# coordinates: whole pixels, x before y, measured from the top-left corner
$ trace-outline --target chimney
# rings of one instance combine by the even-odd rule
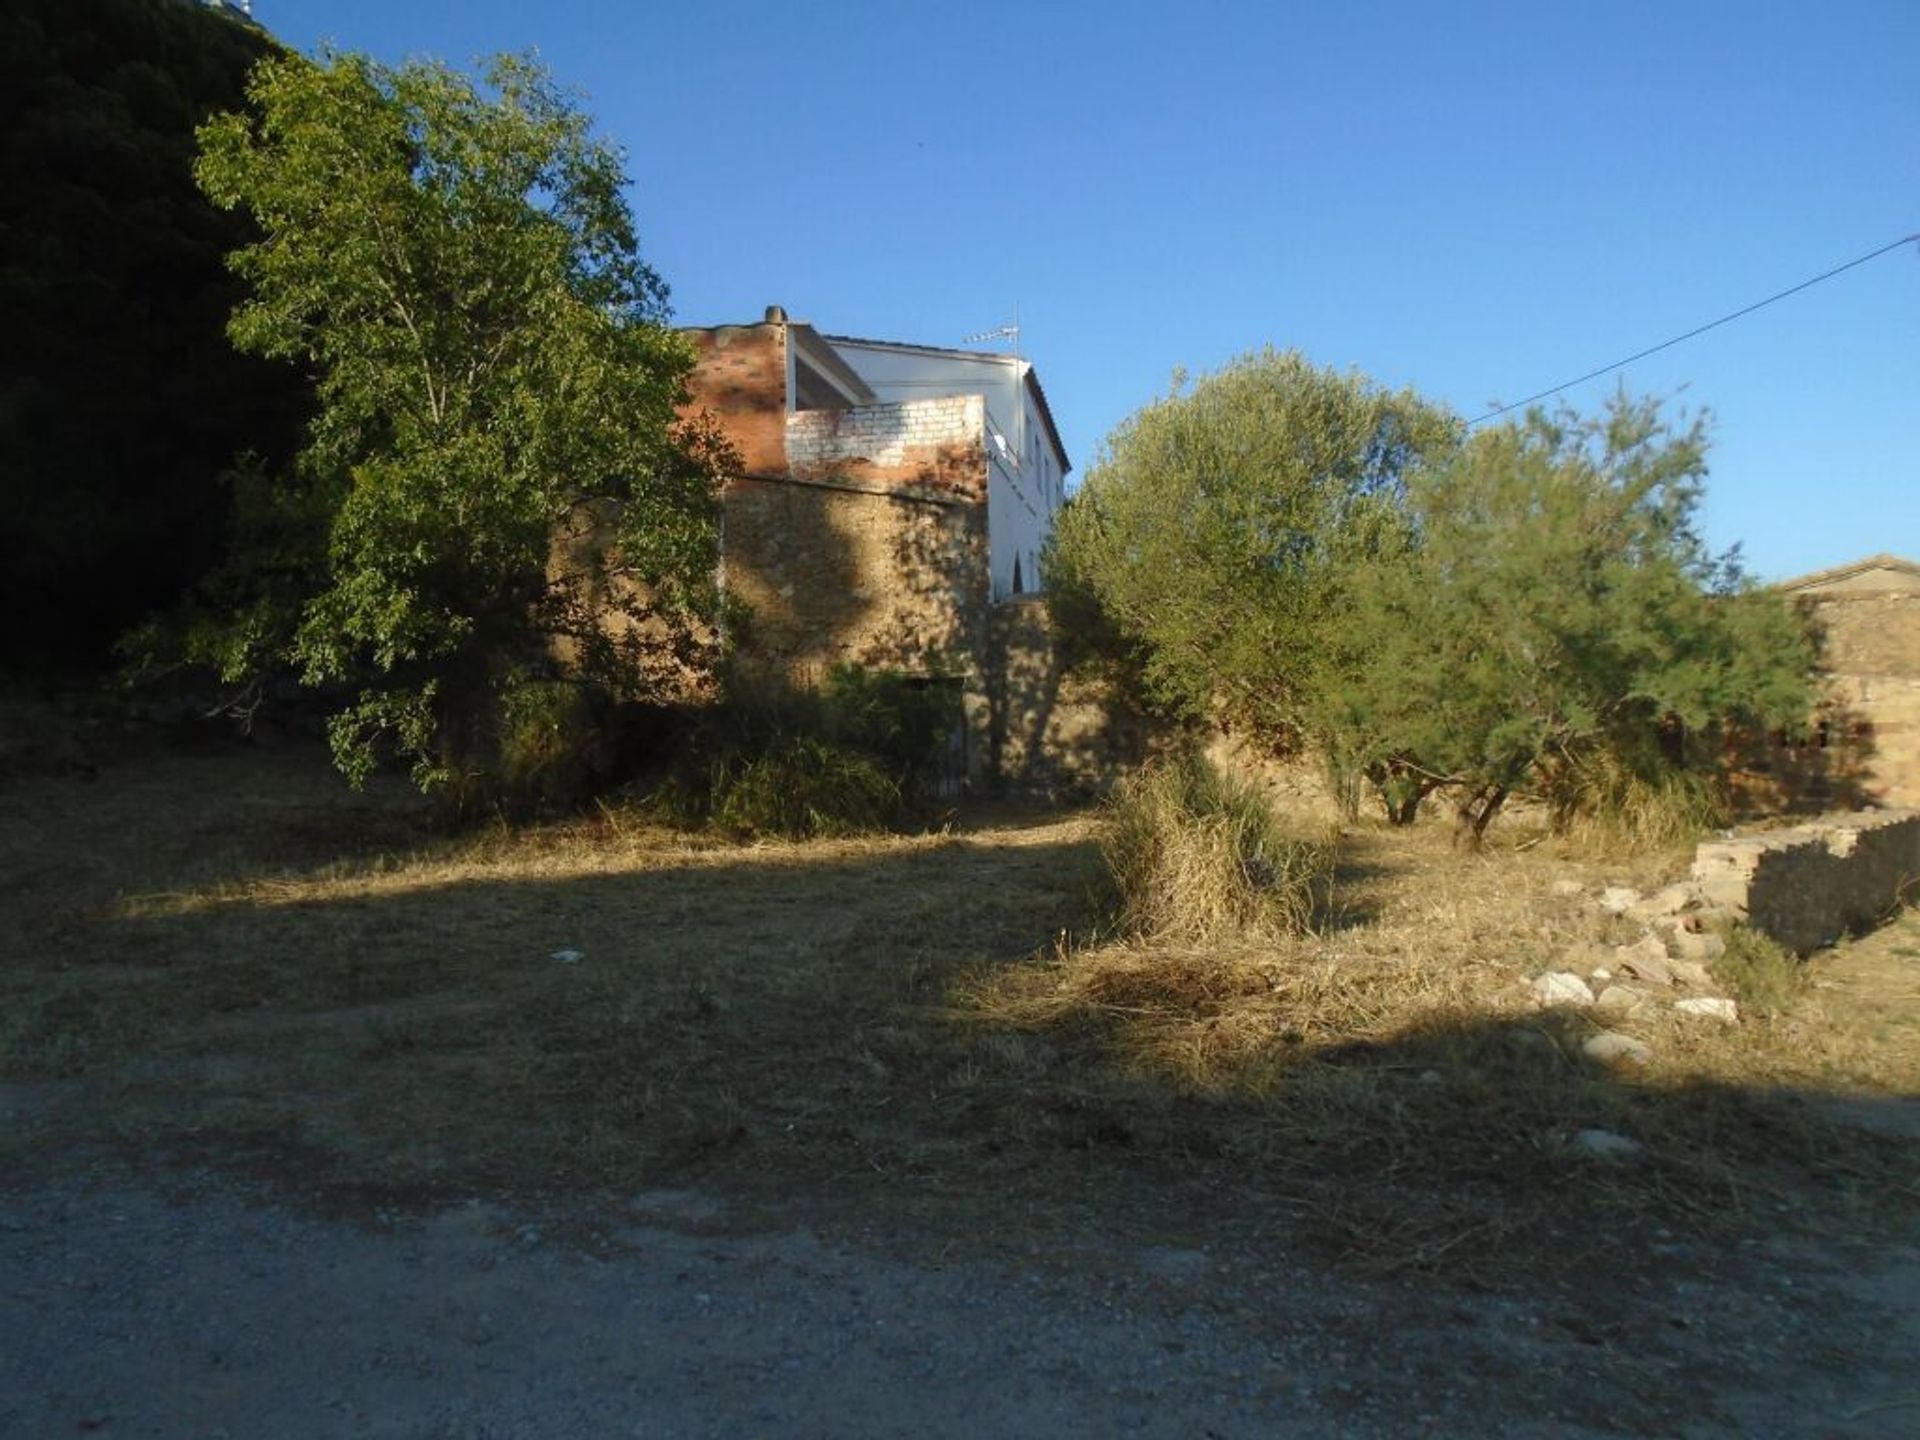
[[[765,311],[765,323],[772,324],[783,324],[787,322],[787,314],[783,307],[778,305],[768,305]]]

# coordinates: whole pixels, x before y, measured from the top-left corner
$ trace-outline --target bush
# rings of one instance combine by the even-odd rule
[[[1723,780],[1712,768],[1683,769],[1666,763],[1632,764],[1618,752],[1607,749],[1549,775],[1546,792],[1553,830],[1577,844],[1608,854],[1633,854],[1667,850],[1693,844],[1707,832],[1730,822],[1730,805]]]
[[[1797,957],[1769,937],[1740,924],[1727,931],[1725,952],[1711,964],[1713,973],[1746,1011],[1762,1014],[1783,1010],[1799,993],[1805,981],[1805,967]]]
[[[1331,902],[1333,845],[1299,840],[1285,834],[1274,811],[1254,787],[1227,776],[1196,754],[1152,764],[1121,786],[1110,803],[1102,851],[1115,892],[1121,929],[1140,936],[1206,942],[1242,935],[1308,931]]]
[[[498,782],[505,799],[516,808],[570,807],[584,801],[605,769],[605,727],[593,695],[578,684],[564,681],[528,681],[505,691],[500,698],[496,737]]]
[[[760,755],[735,754],[717,762],[710,773],[706,797],[708,817],[716,826],[745,835],[778,835],[798,838],[836,836],[886,828],[898,819],[906,806],[901,784],[870,757],[812,736],[798,735],[787,738]]]
[[[894,673],[837,666],[817,690],[735,684],[728,700],[710,712],[692,736],[688,752],[657,798],[683,823],[712,824],[743,835],[778,835],[796,838],[850,834],[897,825],[930,794],[941,775],[959,707],[957,691]]]

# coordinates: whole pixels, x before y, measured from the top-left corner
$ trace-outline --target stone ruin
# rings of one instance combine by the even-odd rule
[[[1920,810],[1887,810],[1828,816],[1792,827],[1733,835],[1700,844],[1692,867],[1691,883],[1708,907],[1725,910],[1794,953],[1803,955],[1882,922],[1920,884]]]

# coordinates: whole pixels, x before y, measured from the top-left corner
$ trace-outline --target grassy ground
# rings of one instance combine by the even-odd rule
[[[1716,1233],[1758,1225],[1864,1225],[1912,1206],[1919,1149],[1877,1119],[1920,1091],[1919,922],[1814,961],[1807,979],[1733,1031],[1656,1019],[1631,1027],[1656,1048],[1644,1072],[1614,1073],[1580,1057],[1589,1021],[1538,1017],[1523,1004],[1522,983],[1579,940],[1631,939],[1550,890],[1555,879],[1653,881],[1673,857],[1610,866],[1536,846],[1461,857],[1434,831],[1352,827],[1341,841],[1334,909],[1313,935],[1235,947],[1102,939],[1094,816],[984,811],[943,835],[739,847],[688,838],[610,814],[572,824],[435,839],[403,790],[348,795],[314,750],[295,746],[246,754],[169,755],[0,783],[0,854],[9,923],[0,939],[0,1078],[14,1116],[12,1164],[111,1143],[270,1164],[291,1181],[334,1193],[577,1193],[699,1183],[776,1196],[796,1189],[974,1217],[983,1233],[1055,1212],[1128,1213],[1145,1232],[1203,1225],[1248,1236],[1282,1228],[1358,1265],[1487,1274],[1604,1253],[1611,1228],[1641,1221]],[[1589,1126],[1633,1136],[1648,1148],[1633,1164],[1591,1160],[1565,1142]]]

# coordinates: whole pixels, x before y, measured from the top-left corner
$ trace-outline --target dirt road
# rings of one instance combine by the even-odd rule
[[[424,1214],[325,1219],[205,1172],[140,1179],[110,1168],[43,1179],[0,1202],[0,1433],[7,1436],[310,1437],[501,1440],[505,1437],[938,1436],[1908,1436],[1920,1417],[1920,1251],[1880,1252],[1864,1270],[1840,1254],[1672,1255],[1668,1268],[1638,1282],[1638,1311],[1576,1293],[1495,1296],[1351,1279],[1172,1247],[1104,1248],[1099,1237],[1019,1261],[1005,1255],[904,1258],[897,1235],[822,1237],[805,1228],[741,1228],[711,1196],[647,1195],[558,1225],[476,1203]]]

